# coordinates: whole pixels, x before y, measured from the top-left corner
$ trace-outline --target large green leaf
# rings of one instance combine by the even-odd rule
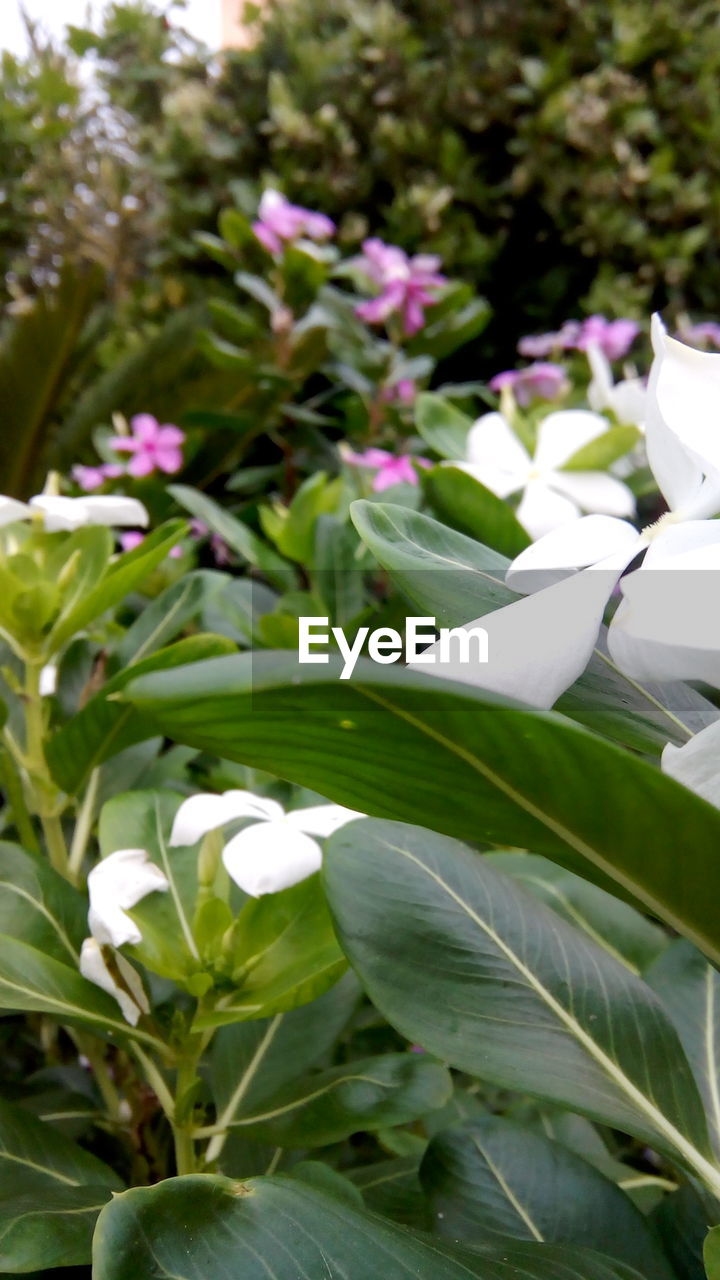
[[[673,1273],[644,1217],[619,1188],[584,1160],[556,1142],[498,1116],[488,1116],[444,1131],[432,1140],[421,1165],[421,1180],[432,1206],[436,1231],[442,1236],[469,1244],[496,1242],[499,1246],[506,1237],[578,1245],[598,1250],[632,1266],[649,1280],[673,1280]]]
[[[720,975],[691,944],[682,939],[673,943],[646,973],[646,980],[659,996],[676,1028],[695,1075],[705,1106],[711,1136],[716,1152],[720,1156]]]
[[[452,1093],[452,1083],[447,1070],[424,1055],[401,1053],[356,1060],[295,1081],[263,1105],[231,1123],[252,1138],[272,1142],[281,1147],[312,1148],[340,1142],[354,1133],[410,1123],[443,1105]]]
[[[0,1273],[29,1272],[51,1266],[89,1262],[93,1229],[100,1209],[123,1184],[113,1170],[56,1131],[51,1125],[35,1118],[22,1108],[0,1100]]]
[[[359,501],[352,504],[352,517],[361,537],[383,567],[388,570],[401,592],[426,614],[434,616],[440,626],[459,626],[522,598],[506,587],[504,579],[509,560],[486,546],[423,515],[392,504]],[[555,708],[600,733],[637,750],[659,754],[668,741],[682,745],[718,714],[706,700],[684,685],[642,687],[619,672],[600,643],[583,676],[558,701]]]
[[[720,1227],[715,1226],[711,1229],[706,1238],[703,1250],[703,1257],[708,1280],[720,1280]]]
[[[452,1065],[497,1084],[555,1102],[638,1136],[682,1162],[720,1191],[720,1170],[715,1170],[700,1097],[676,1033],[655,994],[626,967],[469,850],[448,839],[402,824],[361,821],[351,823],[329,839],[324,874],[341,943],[377,1008],[405,1035]]]
[[[64,964],[78,964],[81,943],[87,932],[87,900],[45,862],[26,853],[18,846],[2,842],[0,846],[0,934],[17,938]]]
[[[151,671],[162,670],[234,652],[235,644],[224,636],[199,634],[187,637],[154,652],[120,671],[65,724],[49,740],[46,747],[46,757],[55,781],[70,795],[77,792],[93,769],[106,760],[138,742],[153,736],[152,727],[127,703],[120,703],[112,698],[135,676]]]
[[[147,676],[131,684],[124,694],[172,738],[276,774],[371,815],[418,823],[468,841],[531,849],[599,881],[600,886],[629,894],[720,962],[720,921],[708,885],[715,882],[720,813],[661,772],[555,713],[537,712],[470,687],[360,661],[353,681],[339,681],[336,661],[323,668],[302,668],[292,656],[267,652],[219,659],[190,668]]]
[[[420,1236],[354,1208],[345,1201],[282,1175],[239,1183],[218,1176],[196,1175],[166,1181],[152,1188],[139,1188],[115,1197],[99,1218],[93,1249],[93,1280],[133,1280],[151,1276],[159,1280],[219,1280],[223,1276],[256,1280],[408,1280],[517,1280],[519,1274],[526,1280],[637,1280],[637,1273],[594,1254],[554,1247],[512,1243],[489,1257]]]
[[[628,966],[634,973],[641,974],[659,955],[669,943],[667,933],[633,908],[577,875],[538,855],[514,852],[488,854],[491,865],[522,883],[528,890]]]
[[[530,544],[531,539],[506,501],[488,489],[472,476],[457,466],[438,465],[424,476],[423,484],[432,508],[451,527],[510,557],[516,556]]]

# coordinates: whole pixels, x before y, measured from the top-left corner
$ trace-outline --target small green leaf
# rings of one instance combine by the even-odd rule
[[[471,475],[456,466],[440,465],[425,475],[423,481],[430,504],[443,521],[462,533],[477,539],[485,545],[511,558],[517,556],[532,541],[506,501],[498,497]]]
[[[415,407],[415,422],[419,433],[425,441],[440,457],[455,461],[465,460],[467,451],[467,437],[473,421],[438,394],[423,393],[418,396]]]

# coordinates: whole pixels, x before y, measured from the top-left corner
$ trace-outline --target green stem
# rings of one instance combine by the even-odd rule
[[[102,1047],[97,1045],[93,1037],[74,1030],[72,1034],[79,1052],[87,1059],[91,1066],[94,1078],[104,1102],[110,1119],[114,1124],[122,1124],[123,1120],[120,1096],[111,1076]]]
[[[177,1172],[178,1176],[196,1172],[196,1156],[192,1110],[192,1100],[187,1097],[195,1085],[198,1077],[198,1065],[207,1042],[207,1036],[195,1033],[188,1036],[185,1048],[178,1058],[173,1125],[173,1130]],[[182,1109],[178,1117],[178,1103]]]
[[[95,768],[91,772],[86,790],[77,818],[70,850],[68,868],[70,877],[77,882],[92,831],[92,827],[99,788],[100,774],[99,768]]]
[[[26,675],[24,696],[26,735],[25,765],[37,813],[41,823],[51,864],[62,875],[69,879],[67,847],[57,807],[58,792],[49,772],[44,752],[45,718],[40,688],[40,675],[43,663],[27,661],[26,666]]]

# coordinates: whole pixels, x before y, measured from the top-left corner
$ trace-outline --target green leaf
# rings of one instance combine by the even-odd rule
[[[150,656],[158,650],[166,646],[196,618],[225,584],[224,576],[205,570],[198,570],[189,573],[171,584],[141,610],[137,618],[114,647],[113,658],[118,667],[126,667]]]
[[[64,725],[49,740],[46,747],[46,757],[55,781],[69,794],[77,793],[93,769],[105,761],[131,746],[153,736],[154,729],[130,704],[111,698],[122,690],[129,681],[146,672],[168,669],[234,652],[235,646],[232,641],[222,636],[198,634],[185,638],[120,671]]]
[[[98,1214],[113,1192],[122,1188],[122,1183],[113,1170],[19,1106],[0,1100],[0,1179],[3,1189],[0,1199],[0,1237],[2,1241],[1,1272],[26,1272],[48,1267],[89,1262],[93,1229]]]
[[[439,625],[458,626],[521,598],[505,586],[505,572],[509,561],[498,553],[425,516],[389,503],[353,502],[350,514],[362,538],[405,596],[425,613],[436,617]],[[707,702],[685,686],[663,686],[646,689],[623,676],[601,649],[597,650],[582,678],[556,703],[556,709],[600,732],[640,751],[660,753],[668,740],[683,746],[697,729],[706,725]],[[683,689],[682,723],[671,702],[675,689]]]
[[[353,681],[341,681],[336,660],[321,668],[299,666],[295,657],[267,652],[217,659],[199,666],[144,677],[130,685],[124,694],[166,734],[179,741],[297,782],[337,802],[373,815],[421,824],[465,840],[536,851],[613,891],[632,897],[720,962],[720,923],[708,885],[714,883],[720,831],[720,813],[655,768],[553,713],[533,711],[473,688],[360,660]]]
[[[64,614],[52,630],[49,640],[55,650],[60,648],[79,631],[108,610],[118,604],[148,576],[164,559],[186,531],[185,521],[176,520],[168,522],[149,534],[136,549],[119,555],[92,589],[79,596],[73,608]]]
[[[720,1156],[720,975],[691,944],[682,939],[675,942],[659,957],[646,974],[646,980],[660,998],[676,1029],[694,1073],[704,1103],[711,1136],[716,1152]]]
[[[127,848],[144,848],[167,877],[170,886],[167,892],[150,894],[129,912],[141,930],[143,942],[127,949],[129,955],[134,955],[155,974],[182,982],[202,968],[191,925],[197,896],[197,849],[187,847],[168,847],[168,841],[173,819],[181,801],[181,796],[168,792],[133,791],[114,797],[106,803],[100,817],[98,836],[103,858],[117,850]]]
[[[45,862],[30,856],[17,846],[0,842],[0,934],[19,939],[36,949],[65,964],[78,964],[81,942],[87,934],[87,900]]]
[[[130,1037],[162,1051],[164,1047],[154,1036],[130,1026],[122,1020],[116,1001],[68,965],[61,963],[22,941],[5,935],[0,937],[0,1008],[26,1013],[35,1012],[49,1013],[58,1022],[92,1026],[96,1034],[123,1041]]]
[[[295,494],[279,531],[277,542],[280,551],[286,556],[302,564],[308,564],[314,558],[315,528],[318,518],[335,510],[338,504],[340,493],[340,481],[329,482],[326,473],[317,472],[302,483]]]
[[[541,901],[552,908],[639,975],[656,959],[669,943],[668,934],[630,906],[569,871],[539,856],[517,852],[486,855],[491,865],[500,871],[510,875]]]
[[[195,1026],[199,1029],[207,1029],[250,1018],[263,1018],[308,1003],[334,984],[346,969],[346,962],[336,940],[320,878],[317,874],[286,890],[246,901],[236,921],[233,932],[234,942],[233,954],[235,989],[219,998],[214,1008],[196,1015]]]
[[[354,822],[335,834],[327,843],[324,872],[331,906],[342,945],[374,1004],[404,1036],[462,1070],[501,1086],[554,1102],[641,1138],[687,1166],[720,1191],[720,1171],[715,1171],[700,1098],[678,1038],[657,997],[639,978],[470,850],[434,834],[396,823]]]
[[[397,1222],[422,1230],[430,1230],[431,1224],[430,1208],[419,1179],[419,1156],[405,1156],[355,1168],[347,1174],[361,1191],[367,1208]]]
[[[464,461],[466,457],[467,436],[473,424],[471,419],[454,407],[449,401],[438,395],[427,392],[418,395],[415,406],[415,424],[419,433],[425,441],[440,457],[451,460]]]
[[[223,1273],[249,1280],[298,1280],[298,1276],[316,1280],[422,1280],[517,1280],[518,1270],[525,1280],[637,1280],[637,1273],[594,1254],[549,1246],[511,1244],[496,1255],[482,1255],[423,1237],[358,1210],[336,1196],[324,1193],[295,1179],[279,1176],[240,1183],[218,1176],[196,1175],[166,1180],[155,1187],[135,1189],[115,1197],[100,1216],[93,1247],[93,1280],[134,1280],[147,1276],[177,1280],[215,1280]]]
[[[517,556],[532,541],[506,501],[498,497],[468,473],[455,466],[439,465],[424,475],[423,482],[430,504],[443,521],[462,533],[477,539],[484,544],[511,558]]]
[[[708,1280],[720,1280],[720,1227],[716,1226],[711,1229],[706,1238],[703,1249],[703,1258]]]
[[[331,515],[320,515],[315,526],[314,572],[313,579],[316,590],[321,597],[332,625],[344,626],[360,613],[365,602],[365,591],[364,578],[358,553],[362,548],[353,526]]]
[[[342,1141],[354,1133],[410,1123],[445,1103],[453,1088],[447,1070],[424,1055],[401,1053],[356,1060],[295,1081],[257,1109],[231,1123],[252,1138],[291,1148],[314,1148]]]
[[[205,494],[184,485],[170,485],[167,492],[190,514],[199,519],[224,540],[233,551],[245,561],[264,572],[272,583],[286,589],[293,581],[294,571],[288,562],[276,552],[246,525],[233,516]]]
[[[616,1185],[578,1156],[552,1140],[498,1116],[489,1116],[443,1131],[431,1141],[420,1169],[421,1181],[432,1207],[436,1231],[442,1236],[471,1245],[494,1243],[500,1247],[506,1237],[581,1246],[603,1252],[633,1267],[648,1280],[674,1280],[672,1270],[641,1213]]]
[[[600,435],[573,454],[563,466],[563,470],[607,470],[613,462],[622,457],[637,445],[643,437],[635,426],[615,426]]]

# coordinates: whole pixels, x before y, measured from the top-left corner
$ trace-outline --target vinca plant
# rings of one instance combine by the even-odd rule
[[[256,315],[218,306],[204,347],[242,377],[244,401],[282,445],[283,465],[271,475],[221,454],[212,497],[191,484],[194,419],[179,426],[140,412],[96,433],[98,453],[27,501],[0,498],[1,835],[0,976],[3,1082],[0,1110],[0,1274],[116,1280],[462,1280],[720,1280],[720,930],[715,899],[720,828],[720,629],[713,604],[720,543],[720,356],[694,350],[653,324],[654,361],[648,384],[629,360],[637,326],[595,317],[523,341],[530,365],[500,373],[489,388],[449,385],[422,391],[433,361],[421,344],[481,323],[473,308],[461,323],[437,261],[370,238],[360,263],[337,265],[329,220],[267,192],[253,228],[238,216],[210,246],[267,316],[265,365],[255,366],[241,342],[259,340]],[[377,646],[343,678],[343,647],[382,633],[389,646],[411,615],[431,628],[428,646],[406,665]],[[483,628],[488,661],[435,660],[434,629]],[[322,334],[309,371],[323,389],[297,413],[296,354]],[[309,619],[336,639],[304,663],[297,640]],[[252,238],[267,257],[268,281],[245,273],[238,261]],[[322,411],[332,399],[348,413],[344,436]]]

